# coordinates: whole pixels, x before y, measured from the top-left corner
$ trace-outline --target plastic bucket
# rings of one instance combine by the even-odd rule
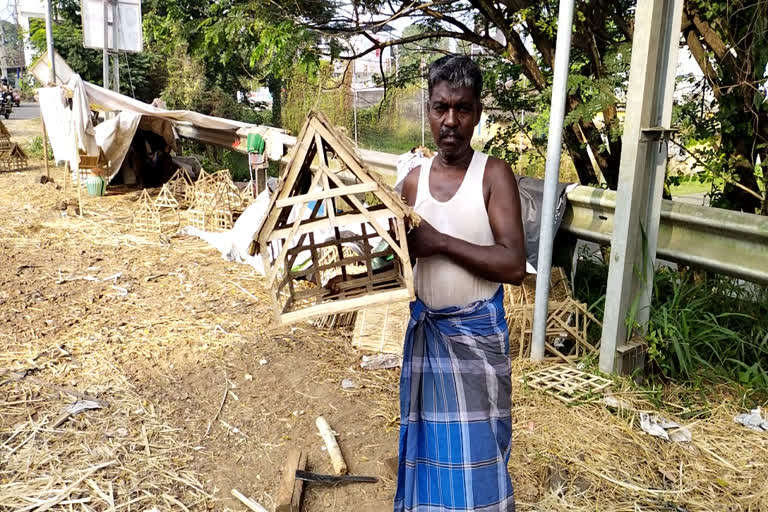
[[[100,196],[104,196],[106,191],[106,181],[100,176],[94,175],[90,175],[86,180],[87,189],[89,196],[97,197]]]

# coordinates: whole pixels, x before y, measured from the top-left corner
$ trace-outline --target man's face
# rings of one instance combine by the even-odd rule
[[[428,106],[428,118],[433,138],[441,154],[447,158],[455,158],[464,154],[469,147],[475,126],[479,123],[482,107],[479,99],[475,98],[472,87],[450,87],[448,82],[443,81],[438,83],[433,87]]]

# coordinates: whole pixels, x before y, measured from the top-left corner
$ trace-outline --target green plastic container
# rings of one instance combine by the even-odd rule
[[[100,176],[94,175],[90,175],[86,180],[87,189],[89,196],[97,197],[105,195],[106,191],[106,181]]]

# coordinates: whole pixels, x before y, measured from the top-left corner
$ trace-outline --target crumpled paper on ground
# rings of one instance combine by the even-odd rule
[[[380,355],[371,356],[363,355],[360,366],[365,369],[373,370],[380,369],[387,369],[401,366],[402,359],[400,355],[394,354],[378,354]]]
[[[650,435],[674,442],[691,442],[692,438],[691,432],[687,428],[681,427],[678,423],[656,415],[651,416],[647,413],[640,413],[640,425],[641,429]]]
[[[752,410],[748,413],[740,414],[734,417],[734,421],[743,425],[752,430],[764,432],[768,432],[768,419],[763,419],[760,407]]]
[[[75,402],[70,404],[62,409],[62,412],[73,416],[77,414],[86,410],[97,409],[103,408],[103,405],[97,402],[89,400],[78,400]]]

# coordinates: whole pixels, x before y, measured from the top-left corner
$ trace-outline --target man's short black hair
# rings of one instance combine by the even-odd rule
[[[428,75],[428,91],[430,98],[434,88],[438,83],[443,81],[448,82],[450,87],[472,87],[475,98],[479,100],[482,92],[482,74],[477,64],[468,56],[451,54],[440,58],[435,61],[430,65]]]

